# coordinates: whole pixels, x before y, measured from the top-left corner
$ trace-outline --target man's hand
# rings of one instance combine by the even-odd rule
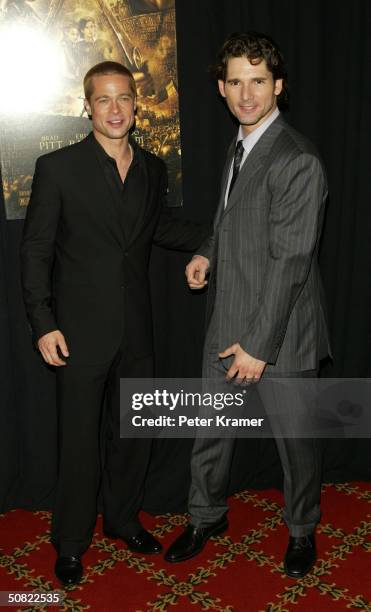
[[[185,272],[187,279],[188,284],[191,289],[201,289],[208,283],[205,279],[207,273],[209,269],[209,260],[205,257],[196,254],[188,264],[186,268]]]
[[[261,377],[267,362],[265,362],[254,358],[242,349],[239,343],[236,343],[226,349],[222,353],[218,353],[220,358],[225,358],[234,355],[235,357],[233,362],[226,375],[227,380],[231,380],[235,377],[236,382],[240,384],[245,380],[248,382],[257,382]]]
[[[65,339],[63,335],[59,330],[55,330],[44,335],[38,340],[38,347],[46,363],[50,365],[59,366],[63,366],[67,363],[58,356],[57,349],[58,346],[61,352],[64,357],[68,357],[69,353]]]

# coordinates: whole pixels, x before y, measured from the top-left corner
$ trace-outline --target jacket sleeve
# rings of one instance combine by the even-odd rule
[[[61,206],[61,197],[45,158],[39,158],[36,165],[31,194],[24,225],[21,246],[21,274],[23,294],[27,314],[33,333],[35,341],[45,334],[58,328],[52,309],[51,282],[51,273],[54,259],[55,241]]]
[[[167,206],[168,179],[165,165],[163,163],[160,181],[160,190],[159,194],[161,211],[154,237],[155,244],[162,247],[181,251],[192,252],[196,250],[205,240],[211,233],[211,224],[200,224],[178,217],[179,211],[173,209]]]
[[[210,234],[197,251],[196,255],[200,255],[208,259],[209,261],[209,269],[211,269],[213,265],[214,259],[215,234],[214,233],[210,233]]]
[[[275,363],[284,338],[292,309],[307,279],[320,232],[319,225],[321,208],[326,195],[326,181],[321,163],[316,156],[302,153],[287,163],[276,178],[272,190],[272,200],[269,221],[269,249],[268,262],[258,308],[250,315],[240,341],[242,348],[254,357],[270,363]]]

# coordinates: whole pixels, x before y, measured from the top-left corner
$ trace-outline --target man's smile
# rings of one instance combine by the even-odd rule
[[[106,121],[108,124],[114,127],[120,127],[124,122],[124,120],[122,119],[110,119]]]

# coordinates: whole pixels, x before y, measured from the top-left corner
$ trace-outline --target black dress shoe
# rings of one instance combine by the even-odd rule
[[[224,515],[219,521],[207,527],[198,528],[189,523],[182,534],[177,538],[167,551],[164,557],[166,561],[173,563],[184,561],[192,558],[201,552],[209,538],[217,535],[227,530],[228,526],[228,521]]]
[[[161,543],[156,540],[149,532],[143,528],[133,536],[126,537],[109,530],[104,529],[104,535],[112,539],[120,539],[124,541],[127,545],[129,549],[133,552],[144,554],[157,554],[162,551],[162,547]]]
[[[284,561],[284,568],[287,575],[293,578],[302,578],[311,570],[316,560],[316,551],[314,534],[302,537],[294,537],[290,536],[289,542]]]
[[[59,581],[61,582],[63,586],[68,586],[79,583],[83,575],[83,568],[79,557],[75,556],[59,556],[56,561],[55,568],[55,574]]]

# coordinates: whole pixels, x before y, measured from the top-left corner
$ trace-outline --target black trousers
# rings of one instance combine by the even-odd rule
[[[104,526],[124,536],[134,535],[140,528],[138,513],[142,505],[145,479],[150,459],[152,444],[152,439],[120,439],[120,377],[144,378],[153,376],[153,357],[149,356],[138,360],[130,360],[123,349],[122,347],[109,363],[92,366],[64,366],[57,369],[57,396],[59,416],[59,470],[52,524],[52,541],[60,555],[80,555],[89,547],[96,521],[98,492],[102,484]]]

